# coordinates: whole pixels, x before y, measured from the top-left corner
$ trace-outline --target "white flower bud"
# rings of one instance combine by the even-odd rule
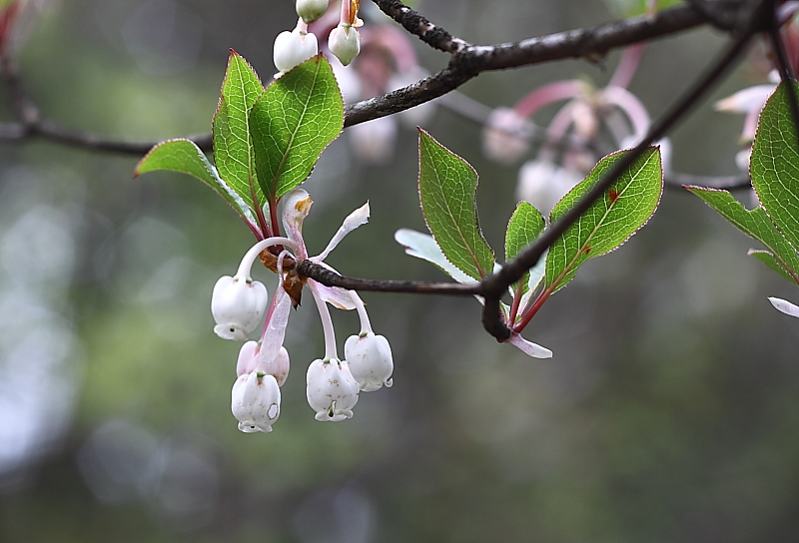
[[[361,390],[366,392],[378,390],[384,385],[388,387],[392,386],[393,360],[391,349],[387,339],[383,336],[369,332],[350,336],[345,343],[345,358],[353,376],[359,384]]]
[[[273,59],[275,65],[281,73],[289,71],[303,62],[318,54],[318,44],[316,36],[312,33],[308,33],[297,28],[292,31],[285,31],[280,33],[275,40],[273,54]]]
[[[277,420],[280,414],[281,392],[276,380],[273,376],[259,372],[253,372],[239,376],[234,384],[232,392],[232,401],[231,408],[235,417],[239,422],[238,429],[244,433],[260,432],[272,432],[272,426]]]
[[[345,66],[350,64],[360,52],[360,38],[358,30],[353,26],[345,24],[340,24],[329,33],[328,46],[330,50],[340,61]]]
[[[296,0],[296,9],[297,15],[307,23],[311,23],[319,18],[327,11],[329,0]]]
[[[221,277],[214,286],[212,297],[211,310],[216,323],[214,331],[222,339],[245,341],[248,335],[256,330],[263,318],[268,299],[266,287],[260,282],[236,275],[235,277],[225,276]]]
[[[525,155],[529,150],[528,136],[529,128],[527,121],[511,108],[496,108],[488,118],[483,133],[483,150],[486,156],[495,161],[506,164],[514,163]]]
[[[327,360],[317,359],[312,362],[307,371],[307,399],[310,406],[316,413],[315,417],[316,421],[327,421],[336,422],[351,418],[353,414],[352,409],[358,401],[359,385],[352,375],[346,362],[335,360]]]

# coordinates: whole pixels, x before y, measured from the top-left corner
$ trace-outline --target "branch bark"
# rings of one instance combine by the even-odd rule
[[[678,33],[707,24],[708,19],[688,5],[662,11],[655,15],[638,17],[599,25],[591,28],[570,30],[527,39],[519,42],[490,45],[473,45],[452,35],[442,27],[433,23],[396,0],[375,0],[377,5],[411,32],[429,45],[450,54],[450,64],[439,72],[402,89],[348,106],[346,111],[345,126],[351,126],[403,111],[438,98],[459,87],[482,72],[515,68],[570,58],[586,58],[594,60],[613,49]],[[37,138],[55,143],[93,151],[138,155],[145,153],[159,141],[129,141],[111,138],[65,127],[41,114],[34,102],[23,91],[17,72],[9,62],[6,80],[12,79],[19,92],[34,109],[36,116],[18,116],[17,121],[0,126],[0,141],[21,142]],[[210,134],[187,136],[207,152],[211,147]]]
[[[770,2],[766,0],[755,7],[750,16],[746,27],[707,70],[653,125],[647,135],[639,145],[611,168],[571,210],[544,231],[542,235],[515,258],[475,286],[469,285],[466,293],[482,295],[485,299],[483,314],[483,327],[499,341],[506,341],[511,335],[511,331],[502,320],[499,301],[509,286],[521,279],[526,272],[537,264],[544,252],[556,242],[606,191],[641,155],[650,145],[661,138],[682,119],[742,56],[753,36],[758,32],[767,28],[763,10]],[[336,276],[332,278],[308,266],[303,261],[300,265],[300,273],[326,284],[336,282],[335,286],[358,289],[358,285],[369,286],[369,290],[390,291],[401,283],[402,292],[420,292],[425,282],[367,281]],[[463,293],[463,286],[456,283],[437,283],[435,289],[442,293],[450,289]]]

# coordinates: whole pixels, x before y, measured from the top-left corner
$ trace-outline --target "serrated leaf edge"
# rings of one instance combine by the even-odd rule
[[[419,134],[420,150],[418,158],[418,167],[417,190],[419,198],[420,206],[425,225],[441,250],[440,244],[433,233],[427,220],[422,203],[421,192],[421,140],[422,134],[426,135],[448,153],[462,161],[474,172],[476,179],[475,191],[479,185],[479,174],[473,166],[465,159],[442,144],[428,132],[421,128],[417,128]],[[491,251],[492,259],[496,266],[496,254],[494,250],[485,238],[479,223],[479,217],[475,200],[475,215],[477,219],[477,229],[484,241]],[[450,260],[446,255],[442,249],[445,259],[452,265],[471,277],[473,277],[469,271],[465,270]],[[476,263],[476,267],[478,271],[482,271],[480,265]],[[487,275],[481,275],[481,279],[492,273],[490,271]]]
[[[651,221],[660,205],[664,189],[664,170],[659,146],[650,146],[648,150],[650,157],[657,156],[660,166],[659,184],[660,188],[656,202],[653,211],[645,221],[640,225],[623,240],[613,248],[603,253],[591,256],[585,261],[595,258],[608,255],[618,250],[624,245]],[[601,158],[597,163],[587,174],[584,179],[569,191],[558,203],[564,199],[573,191],[576,190],[577,186],[591,176],[594,171],[603,160],[633,151],[629,150],[621,150],[610,153]],[[574,259],[580,254],[584,247],[580,247],[571,262],[564,269],[558,277],[560,281],[567,276],[566,271],[570,266],[574,264]],[[638,174],[649,161],[649,156],[642,166],[639,170]],[[556,287],[559,281],[548,286],[556,285],[555,291],[559,290],[563,287]],[[550,212],[550,225],[552,221],[552,215]],[[564,236],[562,236],[557,239],[560,239]],[[574,268],[575,273],[577,268]]]

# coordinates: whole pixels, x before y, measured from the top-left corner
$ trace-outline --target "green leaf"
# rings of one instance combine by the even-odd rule
[[[475,279],[479,279],[492,272],[494,263],[493,251],[484,238],[479,227],[475,198],[478,179],[477,173],[466,161],[443,146],[425,131],[420,130],[419,145],[419,190],[422,209],[428,228],[447,259],[458,268]]]
[[[753,186],[761,203],[778,228],[785,236],[795,249],[799,249],[799,142],[788,102],[788,87],[784,84],[780,84],[776,91],[768,100],[761,114],[753,146],[750,169]],[[799,96],[799,89],[794,83],[792,91]]]
[[[794,284],[799,283],[799,280],[798,280],[790,275],[772,252],[761,250],[749,249],[748,255],[752,256],[780,275],[788,281]]]
[[[220,178],[215,168],[195,143],[186,139],[174,139],[162,142],[152,148],[139,162],[134,173],[136,177],[143,174],[158,171],[169,171],[187,174],[201,181],[215,191],[239,213],[247,218],[251,217],[247,204]]]
[[[264,92],[263,86],[256,73],[243,57],[231,50],[225,77],[223,82],[218,106],[213,121],[213,137],[215,162],[221,176],[249,206],[255,209],[259,206],[262,196],[259,191],[252,165],[253,161],[248,119],[249,113],[256,101]]]
[[[746,234],[764,244],[779,262],[783,271],[799,273],[799,255],[778,229],[761,205],[751,211],[747,209],[727,191],[693,186],[687,186],[688,190],[700,198],[709,206]],[[761,256],[757,257],[762,260]]]
[[[574,277],[577,270],[586,260],[606,254],[618,248],[647,223],[657,208],[663,189],[663,179],[659,149],[650,148],[630,166],[608,190],[603,198],[594,203],[587,212],[554,243],[547,255],[545,286],[553,292],[565,287]],[[580,184],[576,186],[557,203],[551,213],[551,222],[556,221],[578,202],[627,152],[619,152],[604,157]]]
[[[271,84],[254,106],[250,115],[250,126],[255,152],[255,163],[261,189],[269,200],[280,198],[307,179],[324,149],[339,136],[343,128],[344,112],[343,99],[331,67],[325,58],[319,55],[296,67]]]
[[[505,238],[505,261],[511,260],[539,236],[545,226],[545,220],[539,211],[531,204],[527,202],[520,202],[517,206],[508,223]],[[517,294],[523,294],[527,291],[529,278],[528,271],[515,286]]]

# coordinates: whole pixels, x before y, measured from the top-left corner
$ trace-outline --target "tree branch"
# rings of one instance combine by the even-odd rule
[[[519,42],[493,45],[471,45],[436,25],[396,0],[375,0],[377,5],[411,32],[430,45],[451,54],[450,65],[437,73],[402,89],[348,106],[346,111],[345,126],[350,126],[403,111],[442,96],[457,88],[482,72],[527,66],[566,58],[584,58],[595,59],[613,49],[670,35],[697,27],[708,22],[704,16],[687,5],[662,11],[655,15],[638,17],[604,24],[590,28],[565,31],[527,39]],[[17,73],[9,63],[11,77],[19,92],[33,108],[37,116],[18,117],[16,122],[0,126],[0,140],[22,142],[35,138],[89,150],[137,155],[145,153],[159,141],[128,141],[111,139],[84,131],[69,129],[41,115],[32,100],[24,94]],[[207,135],[188,136],[207,152],[211,147],[211,138]]]
[[[500,299],[508,287],[522,278],[525,273],[536,265],[544,252],[564,234],[646,150],[654,142],[661,138],[687,114],[741,56],[755,33],[763,29],[763,6],[768,2],[762,2],[753,12],[747,26],[710,67],[651,128],[647,136],[637,146],[614,165],[573,208],[552,225],[534,242],[526,248],[515,258],[503,266],[495,273],[487,277],[474,288],[470,284],[466,293],[484,295],[483,325],[485,329],[499,341],[506,341],[512,335],[500,316]],[[419,292],[429,284],[424,282],[368,281],[324,274],[303,262],[300,266],[300,273],[324,284],[349,288],[372,287],[368,289],[393,292],[392,288],[401,286],[401,292]],[[456,283],[437,283],[435,290],[441,294],[451,289],[462,295],[465,287]]]
[[[373,0],[376,5],[387,15],[393,19],[411,33],[430,46],[441,51],[453,54],[458,52],[471,45],[464,40],[455,37],[442,27],[432,23],[426,18],[398,0]]]
[[[403,280],[379,280],[347,277],[342,276],[320,265],[314,263],[309,260],[303,260],[297,267],[297,273],[303,277],[311,278],[327,286],[344,288],[349,290],[381,292],[450,295],[479,295],[484,291],[481,283],[465,284],[450,282],[430,282]]]

